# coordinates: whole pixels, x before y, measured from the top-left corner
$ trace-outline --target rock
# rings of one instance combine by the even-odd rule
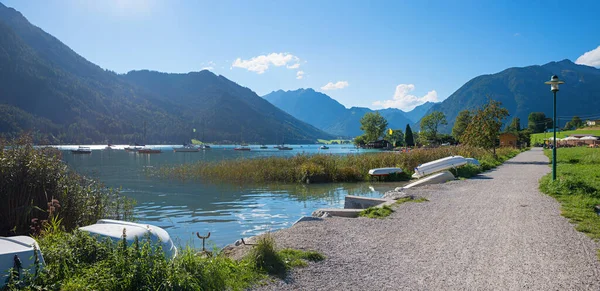
[[[398,200],[398,199],[410,197],[410,198],[414,198],[413,196],[407,193],[406,192],[393,190],[394,191],[388,191],[384,194],[383,198],[388,199]]]
[[[318,210],[317,210],[312,213],[313,218],[314,217],[323,218],[329,217],[332,217],[329,213],[324,211]]]

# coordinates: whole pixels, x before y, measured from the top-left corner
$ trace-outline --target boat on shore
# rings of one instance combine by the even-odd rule
[[[370,169],[368,173],[369,175],[374,176],[387,176],[393,174],[398,174],[403,172],[404,171],[400,168],[394,167],[387,167],[385,168],[380,168]]]
[[[186,144],[182,146],[184,147],[174,148],[173,147],[173,151],[176,152],[199,152],[199,148],[198,148],[194,146],[189,144]]]
[[[420,165],[414,169],[414,174],[411,176],[414,178],[419,178],[438,172],[462,166],[467,164],[467,159],[461,156],[451,156],[444,158],[433,161]]]
[[[162,250],[167,258],[174,258],[177,254],[177,250],[168,232],[161,228],[153,225],[145,224],[141,224],[125,221],[106,219],[101,219],[96,222],[98,223],[78,228],[82,231],[86,232],[100,240],[108,238],[116,242],[126,239],[128,245],[131,245],[136,239],[141,240],[149,237],[152,242],[156,243],[160,242],[162,245]]]
[[[20,262],[20,268],[11,272],[18,272],[19,277],[25,274],[25,270],[32,270],[35,266],[35,254],[37,251],[37,256],[40,268],[44,267],[45,263],[39,246],[34,238],[27,236],[14,236],[10,237],[0,237],[0,289],[4,290],[3,288],[9,275],[9,270],[15,266],[15,261]]]
[[[92,152],[92,151],[90,147],[86,147],[80,146],[76,149],[71,151],[72,154],[91,154]]]

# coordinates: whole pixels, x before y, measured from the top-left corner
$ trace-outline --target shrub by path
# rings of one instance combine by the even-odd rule
[[[452,182],[413,190],[414,194],[428,198],[428,203],[407,203],[397,206],[394,213],[386,219],[359,218],[355,219],[329,218],[322,221],[305,222],[273,234],[279,247],[307,248],[322,252],[328,259],[319,263],[311,263],[308,267],[294,270],[286,282],[280,281],[259,288],[278,290],[416,290],[420,289],[439,290],[457,289],[482,290],[496,289],[505,290],[600,290],[600,264],[596,256],[597,244],[584,234],[577,231],[560,213],[560,205],[552,198],[539,192],[538,180],[550,170],[547,159],[539,148],[520,154],[496,169],[469,180]]]

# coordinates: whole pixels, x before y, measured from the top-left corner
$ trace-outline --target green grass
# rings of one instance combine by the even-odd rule
[[[181,249],[173,260],[165,259],[159,244],[152,243],[149,237],[139,240],[128,246],[124,241],[114,242],[108,239],[101,242],[84,232],[77,231],[70,233],[61,231],[59,226],[38,239],[46,264],[44,269],[32,269],[27,276],[10,280],[6,290],[245,290],[273,276],[283,279],[291,268],[306,266],[309,261],[320,261],[326,258],[315,251],[305,251],[289,249],[276,250],[275,243],[269,234],[262,236],[258,243],[246,257],[239,261],[231,259],[219,253],[207,258],[197,255],[195,250],[188,248]]]
[[[389,206],[385,205],[381,207],[370,207],[365,209],[359,213],[359,217],[376,218],[381,219],[390,215],[395,211]],[[401,198],[395,201],[394,205],[399,205],[408,202],[420,203],[430,201],[423,197],[415,199],[411,197],[404,197],[406,198]]]
[[[561,214],[574,223],[577,230],[585,233],[589,236],[596,240],[600,239],[600,216],[595,212],[594,207],[600,204],[600,150],[587,148],[559,148],[557,152],[557,181],[551,181],[551,173],[543,177],[540,182],[540,190],[558,200],[561,204]],[[545,154],[551,158],[551,151],[546,149]]]
[[[404,173],[387,178],[387,180],[404,181],[409,180],[414,168],[420,164],[453,155],[477,158],[480,162],[482,167],[465,167],[466,170],[460,170],[459,175],[467,176],[496,167],[506,160],[518,154],[519,150],[508,148],[497,149],[497,158],[489,151],[472,147],[461,146],[457,147],[444,147],[429,149],[416,149],[407,153],[391,152],[339,155],[320,154],[314,155],[301,154],[291,157],[276,157],[230,160],[224,160],[217,162],[205,162],[201,161],[197,163],[162,167],[156,170],[155,174],[166,179],[210,181],[224,183],[304,183],[308,180],[312,182],[357,182],[368,181],[372,179],[368,174],[369,169],[385,167],[399,167],[403,169]]]
[[[600,130],[585,130],[581,129],[583,130],[565,131],[557,131],[557,138],[564,138],[572,134],[588,134],[598,136],[600,136]],[[553,133],[551,132],[549,133],[543,133],[531,134],[530,139],[531,145],[544,143],[544,140],[548,138],[553,137]]]

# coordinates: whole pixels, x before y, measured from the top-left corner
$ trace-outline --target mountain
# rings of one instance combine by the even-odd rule
[[[413,123],[417,122],[427,113],[429,109],[437,103],[431,102],[427,101],[429,102],[427,102],[416,107],[412,110],[407,112],[405,112],[405,116],[410,119]]]
[[[576,64],[569,60],[564,60],[559,62],[551,62],[544,65],[510,68],[495,74],[478,76],[465,84],[444,101],[431,107],[428,112],[441,111],[446,115],[448,125],[442,128],[443,132],[450,133],[456,117],[461,110],[475,108],[486,103],[488,97],[501,102],[504,107],[508,109],[510,116],[504,123],[509,123],[512,117],[519,117],[521,121],[521,127],[527,126],[527,119],[530,112],[544,112],[547,116],[551,117],[553,113],[553,96],[549,85],[544,84],[554,73],[565,82],[557,93],[557,115],[559,119],[559,125],[562,126],[576,114],[585,120],[585,116],[600,116],[600,99],[597,94],[600,90],[600,69],[583,65]]]
[[[125,143],[137,141],[152,143],[177,143],[188,141],[204,132],[205,140],[239,142],[242,138],[248,142],[275,142],[276,136],[285,136],[286,142],[313,142],[318,138],[331,138],[332,136],[310,125],[300,121],[265,101],[249,89],[238,85],[222,76],[217,76],[207,71],[184,74],[168,74],[145,71],[138,71],[120,75],[103,69],[80,56],[56,38],[33,25],[20,12],[0,4],[0,136],[13,136],[23,131],[31,131],[38,142],[55,143]],[[142,136],[147,123],[147,137]],[[197,133],[193,135],[192,128],[197,128]]]
[[[322,130],[337,136],[352,137],[363,134],[360,128],[360,119],[368,112],[375,112],[369,108],[357,107],[347,108],[329,96],[309,88],[310,89],[300,89],[293,91],[285,91],[281,90],[275,91],[263,96],[265,99],[293,116]],[[404,129],[406,125],[413,123],[410,119],[405,116],[406,113],[398,109],[390,109],[379,110],[380,114],[386,118],[390,127],[396,129]]]

